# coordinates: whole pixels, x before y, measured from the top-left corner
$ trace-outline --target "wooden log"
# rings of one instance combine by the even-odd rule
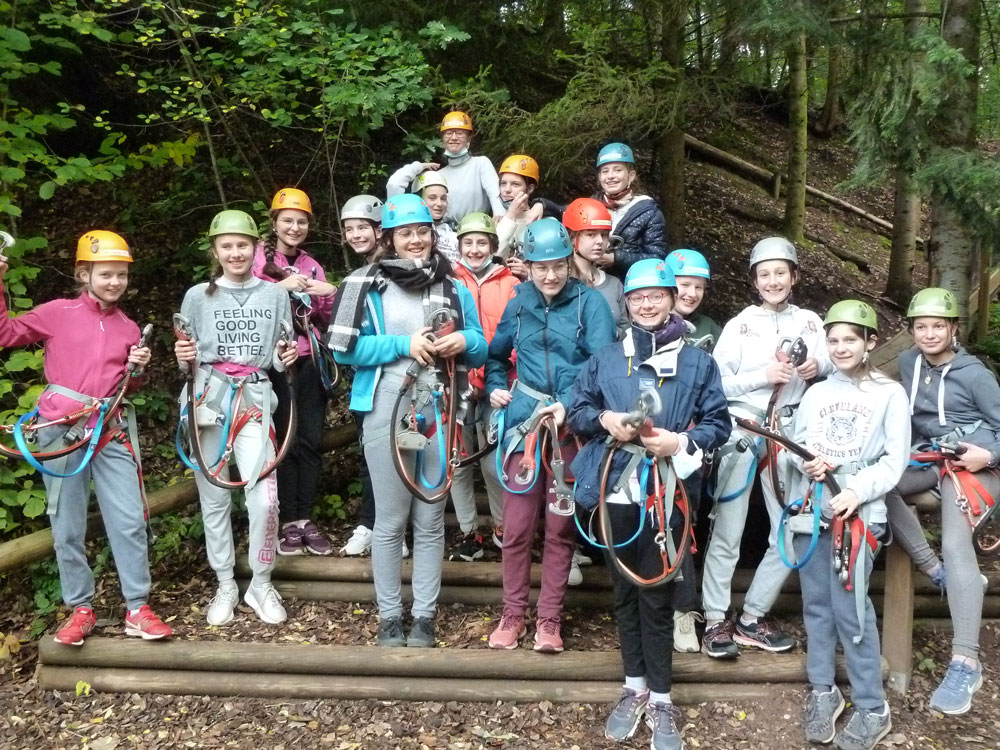
[[[52,536],[51,529],[44,529],[0,544],[0,573],[4,573],[45,558],[52,554]],[[189,479],[148,494],[147,500],[150,517],[175,511],[195,501],[198,496],[196,487],[193,479]],[[350,445],[356,440],[356,429],[354,423],[327,430],[323,437],[322,449],[327,452]],[[87,537],[92,538],[103,533],[103,527],[99,513],[88,514],[87,529]]]
[[[889,677],[887,686],[902,694],[907,691],[912,671],[912,639],[914,607],[913,564],[908,554],[898,545],[891,545],[886,549],[885,604],[882,622],[882,640],[883,654],[889,665]]]

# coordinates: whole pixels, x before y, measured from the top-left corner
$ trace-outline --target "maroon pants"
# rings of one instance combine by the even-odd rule
[[[540,473],[534,486],[524,494],[516,494],[505,489],[503,499],[503,532],[502,573],[504,593],[504,615],[524,616],[528,608],[531,582],[531,551],[540,515],[544,518],[544,541],[542,563],[541,590],[537,605],[537,618],[557,618],[561,615],[574,548],[576,534],[573,516],[560,516],[548,510],[547,505],[556,496],[548,490],[554,486],[550,475],[540,466]],[[514,452],[507,463],[508,478],[505,484],[516,491],[524,488],[515,479],[523,453]],[[576,451],[575,445],[565,445],[563,449],[563,458],[568,466]]]

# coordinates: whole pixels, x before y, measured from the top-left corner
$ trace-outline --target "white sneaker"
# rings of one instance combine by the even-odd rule
[[[402,542],[402,552],[401,550],[402,558],[404,559],[408,558],[410,554],[410,551],[408,547],[404,538]]]
[[[573,560],[575,564],[581,567],[584,567],[592,565],[592,559],[584,553],[580,547],[576,547],[574,550]]]
[[[569,573],[567,582],[569,586],[577,586],[581,584],[583,580],[582,570],[580,570],[580,566],[574,556],[574,558],[571,563],[571,567]]]
[[[287,618],[287,612],[281,603],[282,598],[271,583],[261,585],[251,584],[248,588],[243,600],[256,612],[260,620],[269,624],[282,624]]]
[[[693,611],[689,612],[674,611],[673,644],[674,650],[681,653],[694,653],[700,651],[700,646],[695,629],[696,620],[703,621],[703,617],[698,613]]]
[[[346,544],[340,551],[340,556],[359,556],[367,554],[370,550],[372,542],[372,530],[363,525],[358,525],[354,530],[352,535]]]
[[[234,581],[226,584],[220,583],[215,594],[206,609],[206,618],[209,626],[221,626],[227,624],[233,619],[234,611],[239,599],[238,587]]]

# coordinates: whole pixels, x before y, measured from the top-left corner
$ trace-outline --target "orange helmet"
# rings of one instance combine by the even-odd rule
[[[579,198],[572,201],[567,207],[564,213],[562,222],[565,227],[572,231],[599,230],[612,230],[612,217],[607,207],[598,200],[590,198]]]
[[[77,243],[76,262],[92,262],[119,261],[129,263],[133,262],[133,257],[126,241],[119,235],[113,232],[104,230],[92,230],[81,236]]]
[[[311,201],[305,192],[296,188],[284,188],[275,194],[272,200],[270,208],[272,211],[286,209],[295,209],[300,210],[312,215]]]
[[[469,115],[462,111],[452,111],[445,115],[440,125],[439,131],[443,132],[447,130],[454,129],[473,131],[472,121]]]
[[[515,154],[506,158],[499,168],[498,173],[510,173],[519,175],[534,180],[537,184],[540,180],[540,172],[538,162],[533,158],[524,154]]]

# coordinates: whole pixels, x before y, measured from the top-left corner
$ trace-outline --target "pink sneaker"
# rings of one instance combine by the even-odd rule
[[[488,641],[488,646],[493,649],[499,649],[512,650],[518,647],[518,642],[526,633],[525,620],[523,616],[504,614],[499,625],[491,634]]]
[[[537,628],[535,638],[534,650],[544,653],[559,653],[563,651],[563,643],[560,632],[560,622],[559,618],[539,618],[537,621]]]
[[[83,606],[77,606],[73,613],[58,630],[54,637],[55,642],[63,645],[76,646],[82,645],[86,636],[92,631],[96,624],[96,619],[91,609]]]
[[[145,640],[154,640],[168,638],[173,634],[170,626],[161,621],[159,617],[153,612],[149,605],[142,605],[135,615],[127,614],[125,620],[125,635],[130,636],[138,636]]]

